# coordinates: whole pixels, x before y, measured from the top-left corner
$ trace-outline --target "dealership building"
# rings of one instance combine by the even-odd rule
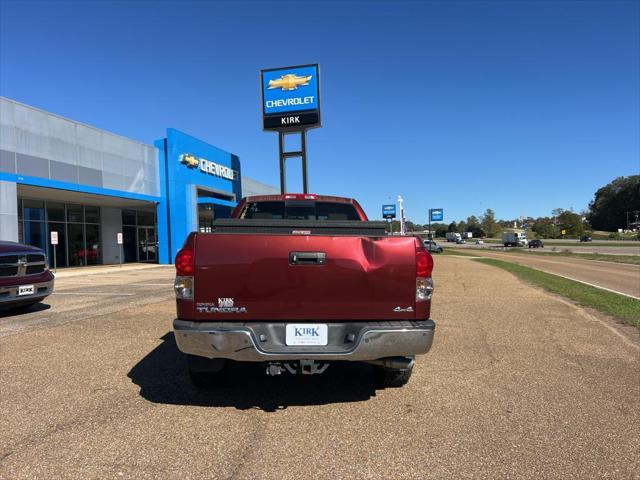
[[[165,137],[155,141],[153,145],[145,144],[37,109],[0,96],[0,240],[16,241],[40,247],[47,250],[51,263],[55,253],[57,267],[126,262],[171,263],[190,231],[210,232],[214,218],[227,218],[242,196],[279,193],[279,189],[242,176],[240,160],[237,156],[177,130],[168,128]],[[57,239],[57,245],[51,245],[52,231]],[[122,244],[117,243],[121,233]]]

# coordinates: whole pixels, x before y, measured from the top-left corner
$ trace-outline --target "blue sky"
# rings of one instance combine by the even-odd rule
[[[403,194],[408,218],[423,223],[428,207],[444,207],[446,221],[458,220],[492,207],[500,218],[547,215],[554,207],[584,209],[597,189],[616,177],[640,172],[640,2],[593,1],[485,2],[247,2],[24,2],[0,1],[0,94],[149,144],[171,126],[239,155],[244,175],[278,185],[277,135],[261,131],[259,69],[309,63],[320,63],[323,127],[308,133],[310,191],[357,197],[372,218],[380,217],[381,205]],[[300,167],[292,161],[288,169],[290,191],[301,190]]]

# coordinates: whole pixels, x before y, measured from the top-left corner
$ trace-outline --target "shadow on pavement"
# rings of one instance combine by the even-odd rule
[[[12,307],[0,307],[0,318],[7,317],[13,317],[26,314],[38,312],[50,309],[52,307],[48,304],[39,302],[35,304],[23,306]]]
[[[254,408],[269,412],[293,406],[318,405],[334,403],[365,401],[376,394],[372,367],[361,363],[343,362],[332,364],[322,375],[304,376],[283,375],[269,378],[265,373],[263,364],[243,363],[233,363],[228,370],[229,376],[222,385],[205,390],[198,389],[191,384],[187,372],[185,359],[176,346],[173,333],[169,332],[162,337],[163,342],[138,362],[128,373],[128,377],[140,387],[140,395],[153,403],[218,407],[234,407],[241,410]]]

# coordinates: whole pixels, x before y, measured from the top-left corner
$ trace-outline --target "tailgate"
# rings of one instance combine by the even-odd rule
[[[255,320],[369,320],[414,319],[415,312],[393,312],[397,308],[415,307],[415,245],[413,237],[388,237],[215,233],[197,235],[195,242],[195,303],[215,307],[193,312],[196,319],[244,321]],[[229,312],[219,307],[233,307]]]

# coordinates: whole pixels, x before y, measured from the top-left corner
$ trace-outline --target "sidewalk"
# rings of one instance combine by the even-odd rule
[[[117,265],[101,265],[65,268],[60,268],[55,275],[56,278],[64,278],[97,274],[109,274],[127,272],[138,270],[157,268],[166,269],[173,269],[175,265],[144,264],[140,263],[135,263],[131,264],[125,264],[121,266]]]

